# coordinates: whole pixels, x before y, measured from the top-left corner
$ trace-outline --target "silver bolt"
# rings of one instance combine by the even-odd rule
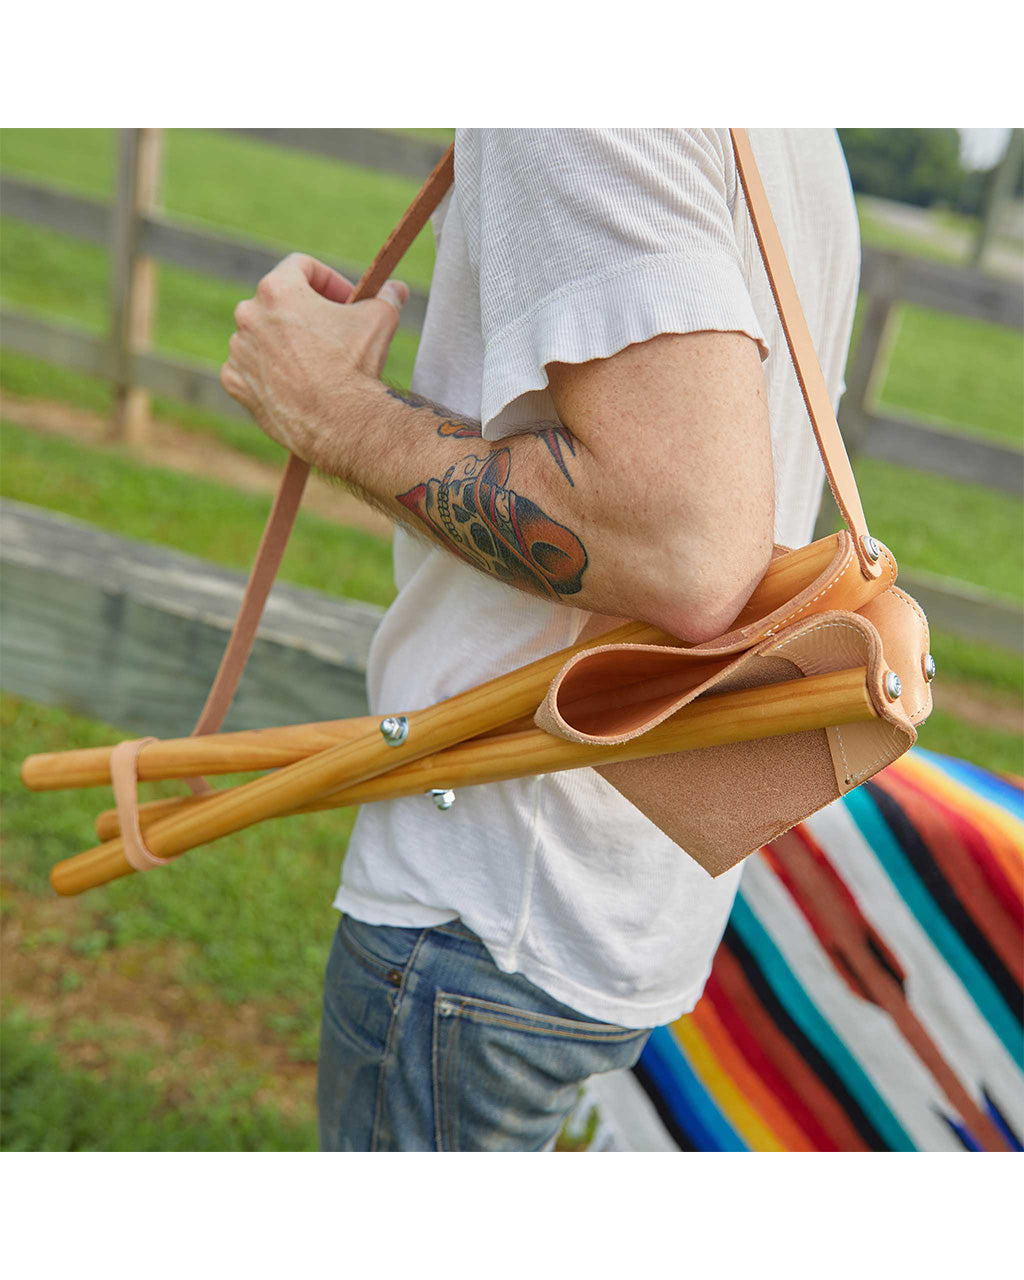
[[[894,701],[898,699],[902,692],[902,685],[899,675],[894,671],[890,670],[885,674],[884,685],[886,694],[890,701]]]
[[[930,652],[924,655],[922,662],[924,677],[927,682],[931,682],[934,678],[936,674],[936,664],[934,658]]]
[[[879,560],[881,553],[880,545],[874,537],[869,534],[864,534],[861,539],[861,542],[869,559],[873,562],[877,562]]]
[[[446,811],[452,807],[456,798],[454,789],[432,789],[430,793],[436,807],[441,811]]]
[[[409,726],[407,716],[388,716],[380,724],[380,731],[387,745],[394,747],[404,742],[408,733]]]

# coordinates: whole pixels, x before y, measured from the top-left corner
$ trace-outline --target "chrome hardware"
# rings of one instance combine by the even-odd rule
[[[886,673],[884,681],[884,686],[886,694],[890,701],[895,701],[901,696],[902,690],[902,684],[899,675],[894,671],[891,670]]]
[[[861,543],[868,557],[873,563],[879,560],[881,553],[880,545],[874,537],[869,534],[864,534],[861,539]]]
[[[380,731],[387,745],[394,747],[404,742],[408,734],[409,724],[406,716],[388,716],[380,724]]]
[[[934,678],[936,674],[936,664],[931,652],[924,654],[922,661],[922,665],[924,677],[927,682],[931,682]]]
[[[436,807],[441,811],[446,811],[454,805],[456,797],[454,790],[448,789],[432,789],[430,793]]]

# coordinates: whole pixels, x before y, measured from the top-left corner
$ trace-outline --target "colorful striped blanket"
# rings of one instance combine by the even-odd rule
[[[643,1150],[1020,1150],[1024,1126],[1024,1041],[1022,1037],[1022,982],[1024,978],[1024,805],[1021,779],[997,776],[957,759],[916,748],[867,783],[749,858],[738,897],[702,998],[692,1014],[654,1032],[635,1071],[592,1081],[601,1119],[599,1146]]]

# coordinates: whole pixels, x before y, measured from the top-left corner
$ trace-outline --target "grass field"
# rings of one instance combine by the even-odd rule
[[[23,753],[108,743],[121,736],[114,728],[5,695],[0,700],[0,777],[5,798],[3,871],[3,1145],[5,1149],[304,1149],[312,1146],[320,980],[335,920],[330,906],[354,813],[344,810],[263,824],[219,847],[190,855],[157,876],[134,876],[77,899],[56,899],[46,880],[53,863],[91,845],[94,814],[109,803],[108,790],[67,791],[44,796],[24,791],[17,776]],[[157,783],[151,795],[170,793]]]
[[[16,777],[26,753],[115,741],[118,729],[8,695],[0,699],[0,782],[5,798],[2,896],[4,1009],[2,1028],[2,1146],[7,1149],[309,1149],[314,1145],[313,1098],[320,977],[335,920],[330,904],[353,817],[349,810],[272,823],[191,855],[153,877],[131,877],[78,899],[56,900],[45,879],[52,863],[91,844],[91,817],[110,802],[107,790],[27,794]],[[170,213],[326,257],[365,264],[409,200],[417,184],[213,133],[170,131],[167,141],[164,204]],[[266,498],[150,465],[124,453],[30,431],[6,421],[0,434],[0,489],[5,495],[236,568],[248,567],[267,507]],[[866,461],[856,468],[874,531],[895,549],[902,564],[963,578],[1018,601],[1024,596],[1020,503],[1001,495]],[[881,397],[885,407],[1003,440],[1020,441],[1024,370],[1019,334],[957,318],[904,307]],[[107,263],[103,251],[8,219],[0,222],[0,276],[4,301],[101,332],[106,322]],[[296,584],[386,605],[393,596],[388,542],[303,511],[281,573]],[[242,287],[160,267],[157,348],[213,363],[222,361]],[[0,164],[7,170],[109,198],[115,172],[112,134],[99,130],[2,130]],[[939,633],[932,640],[940,672],[1013,704],[1024,694],[1020,658]],[[1020,736],[937,711],[922,732],[921,745],[1014,773],[1024,770]],[[0,370],[0,389],[104,413],[111,397],[104,383],[6,352]],[[280,464],[281,451],[252,426],[157,399],[156,414],[248,456]],[[408,386],[416,347],[414,336],[399,333],[386,374]],[[425,288],[433,265],[430,234],[415,245],[401,276]]]

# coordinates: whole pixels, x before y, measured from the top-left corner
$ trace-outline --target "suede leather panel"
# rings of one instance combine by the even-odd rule
[[[916,727],[931,708],[931,697],[921,661],[928,648],[928,625],[916,602],[892,585],[863,604],[861,611],[798,609],[806,615],[739,655],[706,646],[677,648],[642,645],[600,645],[571,659],[553,681],[534,721],[548,732],[573,741],[599,743],[624,742],[640,736],[705,693],[720,693],[863,666],[875,720],[607,765],[598,772],[714,877],[894,761],[916,741]],[[887,671],[897,670],[905,684],[900,698],[892,702],[884,690]],[[882,583],[894,581],[895,563],[887,550]],[[852,580],[871,587],[858,573]]]

